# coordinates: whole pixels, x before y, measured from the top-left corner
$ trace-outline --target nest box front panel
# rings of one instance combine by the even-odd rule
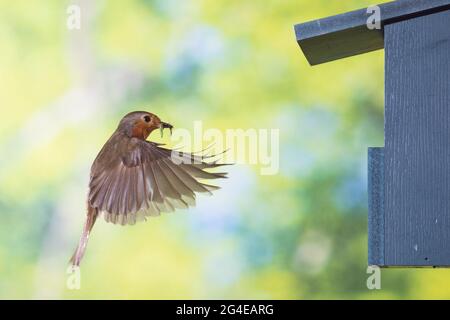
[[[385,137],[384,159],[385,177],[384,199],[385,217],[384,225],[385,235],[384,243],[385,247],[384,263],[388,266],[439,266],[450,265],[450,10],[386,25],[385,30]]]

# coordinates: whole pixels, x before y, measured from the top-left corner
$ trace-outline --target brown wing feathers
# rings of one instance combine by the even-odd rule
[[[124,151],[119,159],[102,159],[100,155],[98,161],[107,162],[107,165],[100,166],[103,170],[97,173],[95,164],[92,171],[89,198],[89,203],[103,213],[106,221],[122,224],[133,224],[138,220],[144,219],[148,216],[158,215],[162,212],[171,212],[178,208],[182,209],[194,206],[196,193],[209,193],[220,188],[219,187],[203,183],[196,179],[210,180],[208,179],[226,178],[226,173],[212,173],[204,170],[215,168],[223,165],[216,162],[205,162],[204,159],[212,156],[203,157],[189,153],[173,152],[169,149],[162,148],[158,144],[146,141],[132,139],[127,146],[117,146]]]
[[[183,208],[187,208],[195,205],[197,192],[208,194],[220,188],[202,181],[221,178],[226,178],[226,173],[215,173],[206,171],[224,165],[210,160],[218,155],[202,155],[191,153],[185,153],[164,148],[159,144],[145,140],[153,130],[167,128],[171,130],[173,126],[160,120],[157,116],[148,112],[136,111],[128,114],[122,118],[117,129],[101,149],[92,166],[89,187],[87,218],[78,246],[71,260],[73,265],[78,266],[84,254],[91,230],[98,216],[103,214],[105,221],[124,225],[132,224],[149,216],[156,216],[163,212],[168,212]]]

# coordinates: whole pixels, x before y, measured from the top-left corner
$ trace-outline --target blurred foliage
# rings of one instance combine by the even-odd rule
[[[0,294],[2,298],[281,298],[293,299],[340,298],[365,299],[394,298],[450,298],[450,291],[445,284],[450,275],[447,270],[415,269],[387,269],[382,271],[382,291],[370,291],[366,288],[367,246],[367,146],[383,146],[383,52],[379,51],[314,67],[308,65],[296,43],[293,30],[293,24],[368,6],[371,2],[354,0],[230,1],[120,0],[66,2],[65,1],[0,1],[0,72],[3,81],[0,91],[1,121],[0,126]],[[209,128],[280,128],[280,173],[272,176],[261,176],[257,167],[238,165],[231,168],[229,180],[220,182],[223,188],[212,198],[200,198],[198,207],[187,212],[167,214],[132,227],[118,227],[100,221],[95,227],[82,268],[82,286],[80,290],[66,290],[66,265],[81,231],[90,164],[124,113],[145,108],[179,127],[191,128],[194,120],[201,119]],[[66,27],[68,4],[79,4],[82,9],[82,28],[70,31]]]

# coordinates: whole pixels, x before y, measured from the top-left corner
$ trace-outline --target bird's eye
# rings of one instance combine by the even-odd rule
[[[144,116],[145,123],[146,122],[150,122],[151,120],[150,116],[146,115],[148,116]]]

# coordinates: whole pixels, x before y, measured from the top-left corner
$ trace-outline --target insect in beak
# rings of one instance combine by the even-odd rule
[[[163,131],[166,127],[167,128],[170,130],[170,134],[172,135],[172,131],[173,127],[171,124],[163,122],[162,123],[161,121],[159,129],[160,128],[161,137],[163,137]]]

